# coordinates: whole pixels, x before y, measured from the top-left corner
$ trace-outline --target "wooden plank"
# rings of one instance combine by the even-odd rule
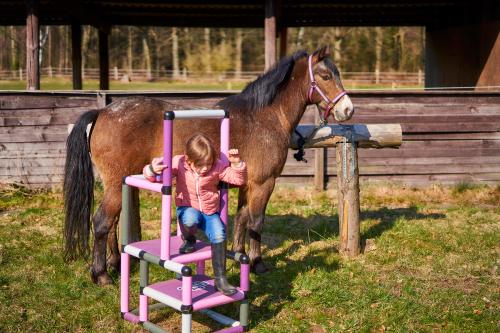
[[[360,165],[377,165],[381,166],[400,165],[428,165],[432,164],[437,166],[437,165],[460,164],[462,165],[471,163],[471,159],[468,157],[433,157],[411,158],[405,158],[396,156],[389,158],[378,158],[374,157],[366,158],[359,158]],[[500,164],[500,156],[479,156],[474,159],[474,163],[481,164]]]
[[[4,167],[0,167],[0,176],[16,176],[23,177],[41,175],[64,175],[64,166],[50,166],[34,167],[31,170],[30,167],[23,164],[18,165],[20,166]]]
[[[447,124],[472,122],[483,123],[492,122],[497,124],[500,128],[500,111],[499,114],[493,115],[420,115],[360,115],[356,113],[351,120],[350,120],[345,123],[399,123],[403,124],[412,123],[449,123]]]
[[[496,148],[490,149],[486,148],[476,149],[466,149],[462,148],[454,149],[449,149],[443,148],[441,149],[400,149],[396,150],[390,149],[364,149],[359,152],[360,158],[379,157],[383,158],[390,157],[415,158],[424,157],[451,157],[462,156],[466,157],[489,156],[496,156],[500,155],[500,149]]]
[[[444,173],[449,174],[462,174],[466,173],[468,174],[485,173],[500,172],[500,164],[487,164],[483,165],[479,164],[470,164],[448,165],[441,165],[437,166],[433,164],[429,164],[427,165],[395,165],[385,166],[371,165],[360,165],[360,174],[365,175],[370,175],[391,174],[395,175],[404,174],[440,174]]]
[[[2,142],[0,145],[0,159],[19,158],[45,158],[50,157],[55,158],[64,157],[66,153],[66,142],[40,142],[14,143]]]
[[[41,185],[62,184],[63,180],[63,174],[46,174],[44,175],[37,175],[21,176],[17,175],[5,176],[0,176],[0,184],[6,184],[17,183],[27,185]]]
[[[12,95],[0,94],[0,109],[34,109],[38,108],[42,109],[53,108],[63,108],[84,107],[88,107],[89,109],[96,108],[96,95],[90,96],[67,96],[63,93],[46,95],[42,94],[36,94],[30,95],[17,93]]]
[[[68,125],[53,125],[51,126],[12,126],[0,127],[0,142],[36,142],[65,141],[68,135]]]
[[[47,109],[0,110],[0,126],[16,126],[39,125],[62,125],[75,123],[80,115],[89,110],[88,108],[85,107],[81,108],[69,108]]]
[[[467,132],[463,133],[403,133],[403,141],[423,141],[446,140],[457,140],[461,141],[474,140],[500,140],[500,132],[483,132],[485,133],[472,132],[468,133]]]

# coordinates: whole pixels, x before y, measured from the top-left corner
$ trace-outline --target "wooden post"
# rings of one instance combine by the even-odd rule
[[[39,22],[37,8],[37,1],[33,0],[29,0],[27,3],[27,13],[26,36],[26,43],[27,49],[26,60],[27,90],[39,90],[40,88],[39,56]]]
[[[73,90],[80,90],[83,88],[82,79],[82,31],[80,23],[73,23],[71,26],[71,32],[72,54],[72,70]]]
[[[326,148],[320,147],[322,148],[315,148],[315,157],[314,178],[314,182],[316,190],[323,191],[326,187],[325,166]],[[315,112],[315,123],[319,125],[320,119],[319,112]]]
[[[276,27],[275,4],[275,0],[266,0],[265,3],[265,69],[267,70],[275,64],[276,60]]]
[[[304,148],[315,148],[336,147],[337,174],[338,188],[338,207],[340,242],[339,252],[350,257],[358,255],[361,249],[360,238],[360,211],[358,158],[357,148],[398,148],[402,142],[402,132],[400,124],[363,124],[337,125],[324,126],[319,128],[312,125],[300,125],[294,130],[301,135],[294,133],[291,138],[291,149],[298,149],[301,136],[305,138],[306,143],[300,146]]]
[[[360,253],[361,246],[360,241],[360,223],[359,219],[360,213],[359,186],[359,171],[357,163],[358,160],[356,142],[351,142],[348,140],[338,144],[336,148],[337,175],[338,181],[338,209],[339,223],[340,245],[339,252],[344,255],[351,257],[356,256]]]
[[[99,70],[100,86],[100,90],[109,90],[109,53],[108,36],[108,32],[99,29],[99,34],[98,32],[99,40]]]
[[[280,58],[282,58],[286,57],[287,51],[287,27],[283,26],[280,29]]]

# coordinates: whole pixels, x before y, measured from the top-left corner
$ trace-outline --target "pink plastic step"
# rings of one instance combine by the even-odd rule
[[[206,260],[211,258],[211,249],[210,245],[201,241],[197,241],[195,247],[195,252],[187,254],[179,254],[179,249],[183,242],[180,236],[175,236],[170,238],[170,260],[183,264]],[[135,252],[144,251],[160,258],[160,242],[159,238],[154,240],[150,240],[131,243],[125,247],[125,252],[131,255],[135,256]]]
[[[226,296],[215,289],[213,279],[204,275],[194,275],[192,282],[192,301],[193,311],[196,311],[234,302],[242,300],[245,298],[244,293],[237,288],[237,293],[230,296]],[[170,304],[174,303],[178,304],[182,304],[182,281],[175,279],[152,284],[144,288],[143,293],[148,296],[160,302],[163,300],[167,299]]]

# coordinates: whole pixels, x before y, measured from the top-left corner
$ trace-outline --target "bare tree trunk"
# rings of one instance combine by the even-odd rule
[[[205,69],[207,74],[212,74],[211,57],[210,35],[210,28],[205,28],[204,31],[204,49],[205,55],[204,53],[205,65]]]
[[[151,59],[150,52],[147,40],[147,35],[146,35],[144,36],[143,37],[143,50],[145,63],[146,69],[146,73],[147,81],[152,81],[151,64]]]
[[[52,78],[52,43],[53,45],[52,27],[49,26],[48,29],[48,35],[47,44],[48,42],[47,51],[47,63],[49,70],[49,77]]]
[[[59,47],[58,66],[58,73],[60,76],[65,65],[65,54],[67,46],[66,43],[66,34],[64,30],[64,26],[60,26],[58,29],[58,36],[61,41],[61,43]]]
[[[154,29],[155,28],[151,28],[150,30],[149,28],[149,34],[152,40],[153,40],[155,53],[154,56],[153,66],[155,67],[156,76],[159,78],[160,76],[160,72],[159,74],[160,68],[160,50],[159,41],[157,33]]]
[[[45,29],[40,29],[39,54],[39,65],[41,69],[43,62],[44,48],[46,44],[48,38],[49,26],[45,26]]]
[[[242,29],[237,29],[236,32],[236,42],[235,63],[235,78],[239,79],[240,77],[241,79],[242,65],[242,50],[243,36]]]
[[[304,31],[304,27],[300,27],[297,35],[296,46],[296,48],[297,50],[302,48],[303,42]]]
[[[83,33],[82,36],[82,58],[81,62],[82,72],[82,79],[86,78],[85,77],[85,68],[88,61],[90,57],[89,54],[88,49],[89,51],[90,31],[91,27],[89,26],[82,26]]]
[[[172,62],[173,74],[173,78],[176,79],[178,78],[180,74],[179,69],[179,52],[178,39],[177,28],[173,26],[171,34],[172,44]]]
[[[191,36],[189,28],[185,27],[187,28],[184,28],[183,44],[184,46],[184,59],[186,59],[191,52],[192,48],[192,36]],[[183,74],[183,78],[186,79],[186,68],[185,63],[182,67]]]
[[[399,27],[398,30],[399,43],[400,53],[398,70],[400,71],[404,71],[406,66],[406,57],[405,42],[406,28],[402,27]]]
[[[380,80],[381,62],[381,58],[383,42],[383,31],[381,27],[376,27],[375,30],[376,34],[375,38],[375,84],[379,84]]]
[[[17,34],[14,26],[11,26],[10,29],[10,68],[11,70],[15,70],[19,67],[19,63],[17,57],[17,49],[16,40]]]
[[[132,76],[133,65],[132,52],[132,27],[129,26],[128,29],[128,37],[127,42],[128,40],[127,47],[127,72],[130,79]]]
[[[341,66],[342,54],[341,49],[342,39],[342,35],[341,28],[339,27],[335,27],[334,30],[334,43],[333,41],[334,47],[334,54],[333,52],[334,61],[339,70],[341,70]]]

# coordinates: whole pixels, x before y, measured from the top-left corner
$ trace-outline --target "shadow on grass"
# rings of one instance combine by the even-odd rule
[[[295,215],[274,215],[266,216],[266,220],[263,233],[263,243],[270,248],[282,247],[284,240],[300,240],[306,243],[338,237],[339,231],[338,214],[331,215],[313,215],[306,217]],[[420,213],[418,207],[412,206],[407,208],[382,208],[374,210],[365,210],[361,211],[360,218],[362,224],[367,220],[378,220],[379,222],[371,226],[360,235],[365,239],[378,238],[385,232],[393,228],[397,221],[405,221],[429,219],[441,219],[447,216],[439,213]]]
[[[250,316],[252,319],[251,327],[255,326],[262,321],[270,320],[276,316],[286,304],[294,302],[297,297],[293,295],[294,288],[293,283],[297,276],[303,272],[309,271],[312,269],[319,269],[330,272],[338,270],[340,266],[339,259],[330,257],[331,253],[339,253],[335,244],[319,249],[308,250],[306,255],[301,256],[297,259],[291,259],[289,255],[299,251],[302,244],[295,241],[278,254],[266,257],[267,264],[271,267],[271,271],[263,275],[253,275],[254,282],[250,292],[250,299],[258,299],[258,305],[253,302]]]
[[[362,238],[366,239],[377,238],[381,236],[386,231],[392,229],[397,221],[402,220],[410,221],[411,220],[434,219],[441,219],[446,217],[446,215],[438,213],[431,213],[427,214],[418,212],[418,207],[414,206],[406,208],[394,208],[390,209],[384,207],[376,210],[362,211],[360,216],[361,220],[372,219],[380,220],[380,222],[370,227],[362,234]]]

